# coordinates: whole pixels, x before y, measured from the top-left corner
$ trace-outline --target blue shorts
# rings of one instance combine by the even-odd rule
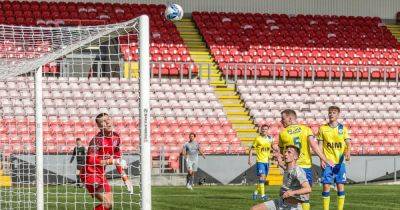
[[[339,164],[336,164],[334,167],[326,166],[324,170],[323,169],[322,179],[322,183],[325,184],[333,184],[334,182],[338,184],[342,184],[346,183],[347,179],[346,178],[346,171],[345,164],[343,163]]]
[[[312,186],[313,182],[313,175],[312,168],[302,168],[305,172],[306,173],[306,177],[308,181],[310,186]]]
[[[257,176],[259,176],[263,174],[266,176],[268,175],[269,169],[269,163],[267,163],[257,162],[256,165],[256,172]]]

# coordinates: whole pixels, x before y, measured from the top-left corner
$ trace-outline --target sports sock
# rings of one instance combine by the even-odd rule
[[[186,184],[188,185],[190,181],[190,176],[191,175],[187,174],[186,179]]]
[[[265,183],[263,182],[264,183],[259,183],[260,188],[259,186],[260,191],[259,189],[260,192],[260,195],[263,196],[265,195]]]
[[[191,176],[190,179],[190,185],[193,186],[194,184],[194,176]]]
[[[302,204],[302,209],[305,210],[310,210],[310,204],[308,200],[307,202],[303,203]]]
[[[260,192],[260,186],[259,188],[260,184],[256,184],[256,188],[254,192],[254,194],[259,194]]]
[[[329,210],[330,202],[330,192],[322,192],[323,204],[323,210]]]
[[[102,204],[100,204],[96,206],[94,210],[111,210],[109,208],[105,208]]]
[[[337,206],[337,210],[343,210],[345,201],[345,192],[343,191],[338,191]]]

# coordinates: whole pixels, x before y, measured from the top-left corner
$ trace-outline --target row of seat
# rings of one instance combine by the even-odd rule
[[[340,78],[376,78],[397,79],[399,72],[395,69],[378,68],[385,66],[396,66],[399,62],[398,44],[396,39],[378,18],[363,17],[311,16],[298,15],[294,16],[259,14],[193,12],[193,17],[208,45],[213,56],[225,74],[239,77],[248,76],[270,77],[277,76],[295,77]],[[357,72],[356,68],[361,65],[378,66],[370,72]],[[264,64],[275,64],[278,63],[290,64],[284,70],[280,67],[269,66]],[[336,65],[350,66],[340,71]],[[312,70],[311,65],[315,65],[316,70]],[[297,63],[298,67],[290,66]],[[321,65],[328,65],[325,67],[317,67]]]
[[[87,143],[96,134],[97,129],[93,119],[99,112],[108,112],[115,120],[115,128],[121,135],[125,152],[137,152],[139,143],[139,110],[138,97],[139,83],[138,79],[132,79],[114,78],[110,79],[98,78],[45,78],[43,83],[44,111],[44,128],[45,153],[65,153],[74,146],[75,138],[80,137]],[[198,141],[202,144],[207,152],[215,154],[236,153],[245,151],[232,126],[227,119],[225,114],[212,89],[205,81],[198,80],[194,81],[173,79],[152,79],[152,107],[151,114],[152,118],[151,129],[152,138],[154,145],[152,152],[154,156],[160,155],[160,147],[164,147],[166,153],[174,153],[181,149],[183,143],[187,140],[189,133],[193,132],[197,134]],[[0,134],[1,145],[7,152],[14,148],[16,153],[24,153],[33,151],[35,127],[34,120],[33,88],[34,84],[32,78],[26,77],[18,77],[14,79],[9,79],[0,82],[0,93],[3,99],[1,103],[2,107],[0,111],[2,116]]]
[[[267,124],[271,125],[271,134],[277,138],[278,133],[283,128],[279,121],[281,117],[281,111],[288,108],[296,110],[299,118],[299,123],[309,125],[312,129],[314,133],[318,133],[318,127],[327,122],[327,110],[329,106],[336,105],[340,107],[342,111],[341,115],[343,119],[343,123],[348,127],[353,142],[352,153],[356,155],[382,155],[399,154],[400,150],[400,127],[399,102],[397,100],[398,90],[396,82],[378,83],[369,83],[354,81],[335,82],[319,81],[282,81],[262,80],[255,82],[250,82],[242,80],[238,80],[238,90],[248,109],[258,125]]]

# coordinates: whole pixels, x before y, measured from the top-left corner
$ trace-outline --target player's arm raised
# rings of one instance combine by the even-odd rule
[[[312,149],[322,161],[328,164],[332,167],[334,166],[334,165],[333,161],[327,159],[325,155],[323,154],[321,149],[320,149],[318,144],[314,136],[312,135],[311,134],[308,138],[309,145],[310,145]]]

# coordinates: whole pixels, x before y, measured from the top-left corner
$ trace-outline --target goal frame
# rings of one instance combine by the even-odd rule
[[[141,187],[140,196],[141,204],[140,206],[141,210],[151,210],[151,157],[150,118],[150,42],[150,34],[149,17],[146,15],[142,15],[137,18],[139,21],[139,68],[140,76],[139,80],[140,86],[139,111],[140,117],[139,121],[140,131],[140,182]],[[45,210],[45,205],[44,197],[43,162],[43,98],[42,93],[43,89],[42,82],[42,67],[40,67],[35,70],[34,84],[35,102],[35,121],[36,169],[36,196],[37,210]]]

